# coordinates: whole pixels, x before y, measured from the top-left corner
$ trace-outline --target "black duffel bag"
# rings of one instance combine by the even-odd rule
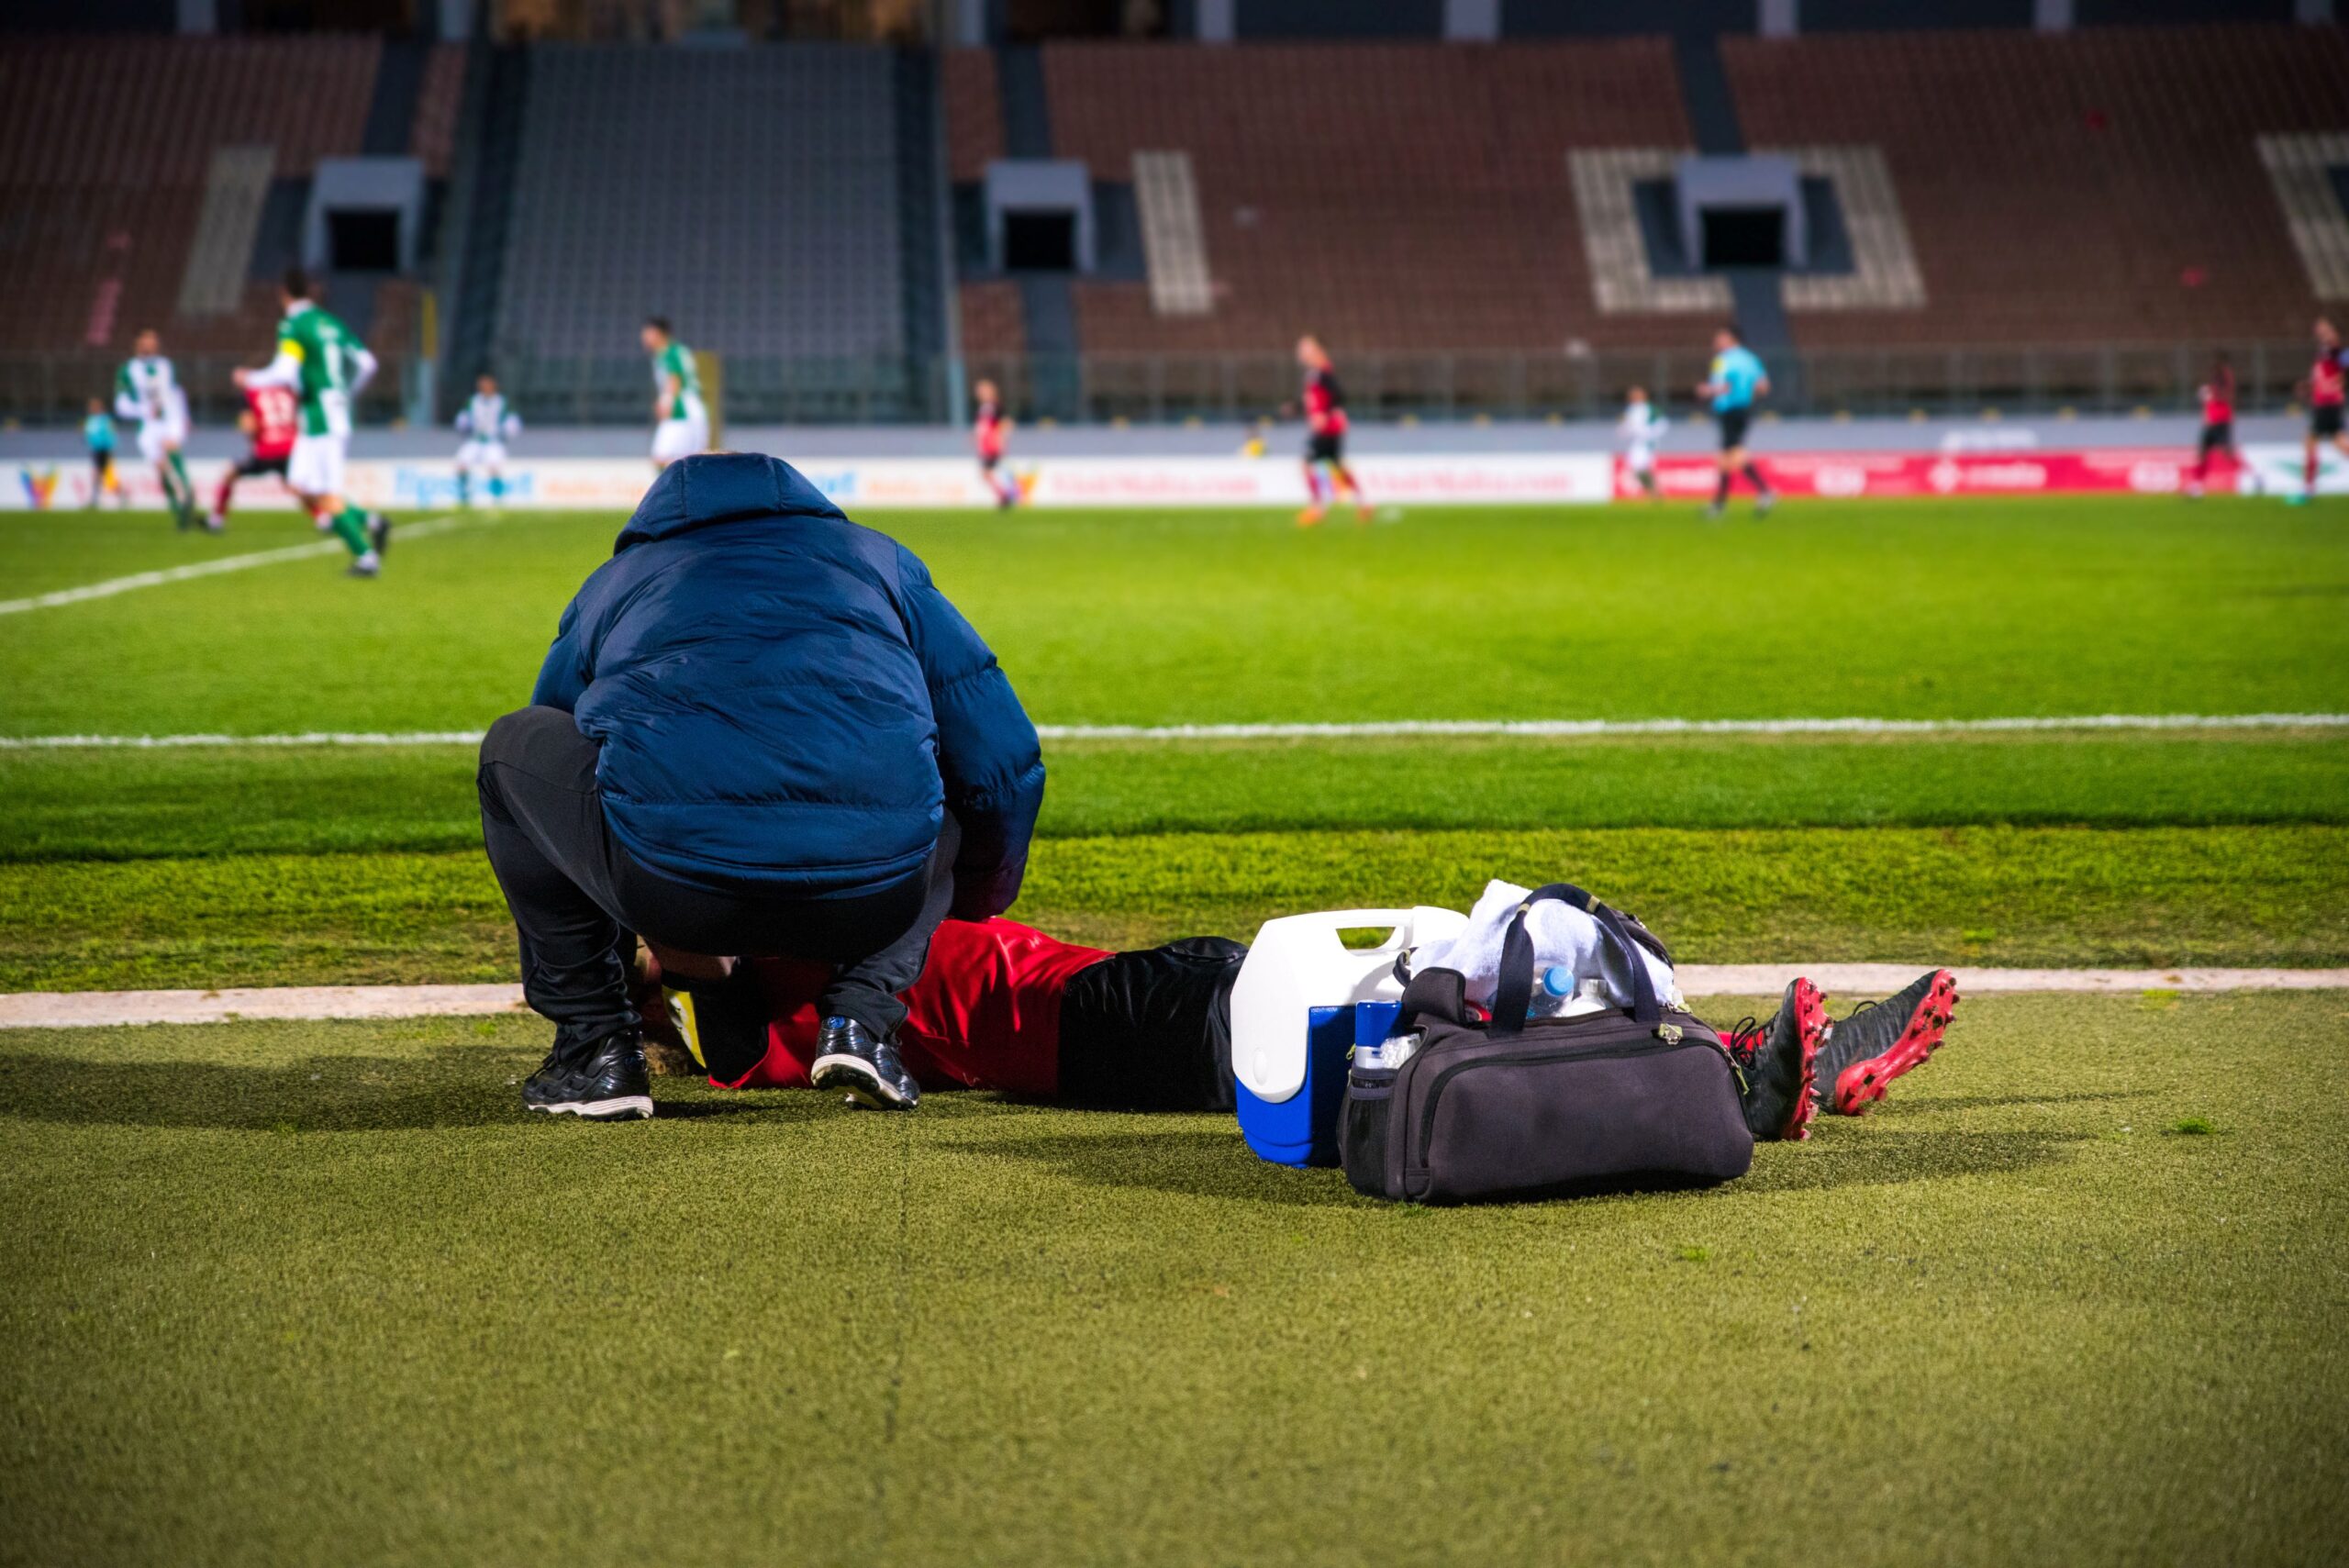
[[[1419,1046],[1396,1068],[1351,1072],[1340,1128],[1342,1168],[1357,1191],[1386,1199],[1441,1204],[1709,1184],[1739,1177],[1750,1168],[1753,1142],[1742,1114],[1736,1070],[1716,1032],[1685,1011],[1664,1006],[1636,949],[1642,945],[1670,962],[1663,945],[1636,922],[1570,884],[1552,884],[1528,895],[1506,932],[1492,1018],[1482,1022],[1465,1002],[1464,976],[1440,968],[1415,973],[1407,988],[1394,1033],[1421,1035]],[[1536,962],[1525,915],[1533,903],[1554,897],[1583,908],[1597,920],[1631,980],[1632,1006],[1528,1022]]]

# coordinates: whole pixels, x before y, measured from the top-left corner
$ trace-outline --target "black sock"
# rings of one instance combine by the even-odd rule
[[[1770,487],[1763,477],[1756,464],[1749,462],[1742,470],[1744,475],[1758,494],[1765,495],[1770,494]]]
[[[1724,506],[1729,496],[1731,485],[1731,476],[1727,471],[1722,471],[1718,476],[1713,503],[1716,506]]]

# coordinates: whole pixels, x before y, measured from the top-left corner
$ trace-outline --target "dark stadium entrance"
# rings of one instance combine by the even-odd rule
[[[1722,268],[1782,267],[1785,263],[1786,213],[1782,207],[1776,206],[1706,207],[1701,211],[1703,266],[1708,269]]]
[[[326,215],[329,270],[339,272],[395,272],[399,270],[399,211],[391,208],[330,209]]]
[[[1004,269],[1008,272],[1072,272],[1076,270],[1076,214],[1067,210],[1007,210],[1003,212]]]

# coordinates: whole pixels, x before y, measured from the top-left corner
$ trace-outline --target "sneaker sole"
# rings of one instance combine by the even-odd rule
[[[573,1115],[583,1119],[609,1120],[651,1118],[654,1114],[652,1098],[648,1095],[618,1096],[600,1100],[529,1105],[528,1109],[551,1115]]]
[[[834,1054],[817,1057],[810,1068],[810,1085],[818,1090],[842,1092],[857,1103],[874,1109],[898,1110],[910,1108],[910,1103],[882,1080],[876,1071],[863,1058],[849,1054]]]
[[[1794,982],[1794,1005],[1798,1036],[1802,1042],[1800,1081],[1794,1108],[1779,1136],[1785,1140],[1807,1140],[1811,1135],[1810,1123],[1817,1113],[1816,1079],[1816,1059],[1824,1039],[1827,1018],[1825,995],[1809,980],[1799,978]]]
[[[1892,1046],[1876,1057],[1851,1063],[1838,1075],[1833,1099],[1836,1115],[1857,1116],[1883,1098],[1891,1083],[1922,1063],[1940,1047],[1958,1000],[1955,975],[1945,969],[1935,972],[1933,984]]]

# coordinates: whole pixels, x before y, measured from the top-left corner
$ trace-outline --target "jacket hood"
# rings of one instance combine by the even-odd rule
[[[615,555],[632,545],[678,536],[703,527],[758,517],[810,517],[844,521],[844,515],[796,470],[778,459],[753,452],[692,455],[669,465],[658,477],[616,539]]]

